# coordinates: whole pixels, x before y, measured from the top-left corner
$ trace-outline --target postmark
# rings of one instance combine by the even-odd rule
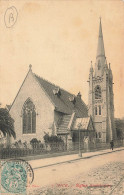
[[[9,7],[6,11],[4,17],[4,21],[7,28],[10,28],[14,26],[17,20],[18,14],[17,9],[13,6],[11,7]]]
[[[20,160],[15,159],[17,160],[3,161],[1,163],[1,184],[4,189],[8,192],[13,193],[21,193],[26,191],[26,187],[32,183],[34,178],[34,175],[33,170],[28,162],[18,159]]]

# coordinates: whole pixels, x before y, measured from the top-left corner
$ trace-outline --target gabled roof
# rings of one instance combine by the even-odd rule
[[[56,85],[55,85],[44,79],[40,77],[35,74],[34,75],[36,79],[40,85],[44,90],[47,94],[53,103],[55,107],[55,110],[66,114],[72,114],[75,110],[77,117],[86,117],[88,116],[88,112],[86,104],[82,101],[82,99],[75,95],[70,93]],[[55,94],[56,89],[58,89],[59,87],[59,95]],[[75,102],[74,102],[70,100],[73,100],[74,98]]]
[[[60,123],[58,125],[57,134],[66,134],[70,132],[70,130],[73,131],[79,131],[79,128],[82,132],[82,130],[87,131],[85,130],[89,131],[93,131],[95,130],[94,127],[91,117],[77,118],[73,116],[73,114],[71,115],[63,115],[63,117],[61,119]],[[70,121],[72,125],[71,124],[71,128],[69,128],[69,127]]]
[[[73,126],[72,130],[79,130],[77,129],[86,130],[90,130],[88,129],[89,125],[92,125],[92,128],[90,129],[94,130],[92,122],[90,117],[87,117],[83,118],[76,118],[76,119]],[[79,126],[80,124],[80,128]]]

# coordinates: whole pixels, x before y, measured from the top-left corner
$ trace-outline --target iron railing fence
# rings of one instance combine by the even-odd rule
[[[59,156],[59,153],[63,153],[63,156],[66,151],[68,152],[68,155],[70,151],[77,153],[78,153],[79,149],[79,142],[74,142],[68,149],[68,146],[64,144],[52,143],[52,144],[49,148],[49,146],[41,148],[27,149],[29,148],[0,148],[0,159],[14,158],[21,157],[37,155],[41,155],[50,154],[58,153]],[[111,148],[109,143],[92,143],[84,144],[83,142],[81,143],[80,144],[80,148],[82,152],[89,152],[102,150]],[[114,146],[115,148],[122,147],[124,146],[124,140],[117,140],[114,144]]]

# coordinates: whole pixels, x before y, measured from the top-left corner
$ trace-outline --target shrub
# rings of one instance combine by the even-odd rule
[[[49,134],[45,134],[44,139],[45,143],[59,143],[64,141],[61,139],[62,138],[55,135],[51,135],[51,137]]]
[[[45,134],[44,137],[45,144],[47,149],[48,145],[50,146],[51,150],[60,150],[60,147],[61,149],[63,145],[64,147],[64,143],[62,139],[60,139],[62,138],[55,135],[51,135],[51,137],[49,134]]]
[[[33,138],[30,142],[31,146],[32,144],[33,149],[35,149],[38,148],[36,149],[43,148],[43,145],[40,140],[38,140],[35,138]]]

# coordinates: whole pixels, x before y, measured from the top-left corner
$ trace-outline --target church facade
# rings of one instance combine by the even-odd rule
[[[116,139],[116,136],[114,122],[114,106],[113,83],[113,79],[111,67],[107,63],[105,55],[103,38],[101,21],[100,21],[98,42],[98,46],[95,67],[94,69],[91,61],[91,64],[89,76],[89,101],[88,108],[81,98],[80,92],[76,95],[72,94],[56,85],[55,85],[39,76],[33,73],[31,65],[29,66],[29,70],[15,98],[9,111],[11,115],[15,122],[16,140],[20,140],[23,142],[30,142],[33,137],[43,142],[43,138],[46,133],[48,133],[51,135],[56,135],[61,137],[68,148],[73,147],[75,143],[79,141],[79,132],[81,141],[82,142],[87,139],[91,142],[97,141],[106,143],[113,139]],[[11,143],[15,141],[12,137]]]
[[[88,112],[90,116],[91,114],[94,123],[96,134],[96,138],[100,140],[102,141],[100,142],[110,142],[110,140],[114,139],[115,141],[116,137],[116,134],[114,120],[114,104],[113,83],[113,77],[111,68],[110,63],[108,65],[105,55],[104,45],[102,29],[101,18],[100,21],[98,41],[96,60],[95,66],[94,69],[91,61],[91,64],[89,76],[89,99]]]
[[[81,98],[81,94],[79,93],[76,95],[70,93],[65,90],[38,76],[32,72],[32,68],[30,64],[29,70],[26,76],[10,109],[10,113],[15,122],[14,124],[15,128],[16,136],[16,141],[20,140],[23,142],[30,142],[34,138],[41,141],[43,144],[44,140],[43,138],[46,133],[50,135],[55,135],[60,136],[63,140],[65,144],[67,149],[69,148],[73,149],[73,147],[76,141],[79,141],[79,130],[78,126],[80,123],[80,129],[82,136],[82,140],[88,136],[92,139],[94,136],[95,131],[91,117],[88,116],[88,110],[86,105]],[[11,142],[14,142],[13,137]]]

